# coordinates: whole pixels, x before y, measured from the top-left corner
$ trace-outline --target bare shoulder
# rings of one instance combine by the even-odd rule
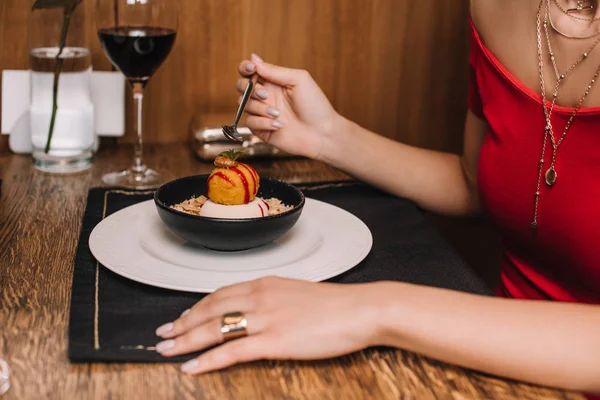
[[[470,7],[472,20],[484,45],[503,66],[525,85],[533,90],[538,87],[539,80],[537,53],[537,38],[536,34],[537,16],[542,0],[471,0]]]
[[[470,0],[470,11],[473,22],[484,42],[495,42],[498,37],[504,38],[520,34],[525,27],[529,28],[530,22],[535,15],[539,6],[540,0]]]

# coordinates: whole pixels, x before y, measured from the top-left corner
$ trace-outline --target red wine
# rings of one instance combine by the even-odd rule
[[[113,27],[99,30],[98,34],[103,47],[111,62],[132,82],[146,83],[167,57],[170,52],[175,40],[176,32],[171,29],[156,27]]]

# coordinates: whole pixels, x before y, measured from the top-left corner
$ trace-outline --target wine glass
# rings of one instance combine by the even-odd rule
[[[175,41],[178,24],[178,16],[177,1],[171,0],[97,0],[96,11],[96,23],[101,44],[111,63],[124,74],[133,90],[135,114],[134,125],[137,137],[134,146],[134,159],[130,168],[124,171],[110,173],[103,176],[104,183],[114,186],[120,186],[139,189],[156,187],[168,180],[166,173],[160,173],[147,167],[143,161],[142,105],[145,87],[153,75],[169,54]]]

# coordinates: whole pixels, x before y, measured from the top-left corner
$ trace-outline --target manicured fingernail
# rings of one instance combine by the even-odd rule
[[[173,340],[168,340],[160,342],[156,346],[156,351],[160,353],[161,353],[168,350],[173,348],[175,345],[175,341]]]
[[[267,113],[271,116],[275,118],[278,118],[280,115],[280,111],[274,108],[268,108],[267,111]]]
[[[191,311],[191,309],[188,309],[184,311],[181,315],[181,317],[182,317],[190,313]]]
[[[197,359],[193,359],[193,360],[188,361],[181,366],[181,371],[185,373],[191,373],[197,370],[200,364],[198,360]]]
[[[255,70],[255,64],[251,63],[249,63],[245,65],[245,68],[247,72],[254,72]]]
[[[256,54],[254,52],[251,56],[252,59],[257,62],[262,63],[264,62],[262,58]]]
[[[264,100],[268,98],[268,93],[267,91],[263,89],[260,89],[256,91],[256,95],[260,98]]]
[[[282,123],[278,121],[274,121],[273,123],[272,121],[272,126],[277,129],[279,129],[283,128],[283,124]]]
[[[161,336],[168,333],[169,332],[173,329],[173,323],[170,322],[163,325],[158,328],[157,327],[156,334],[157,336]]]

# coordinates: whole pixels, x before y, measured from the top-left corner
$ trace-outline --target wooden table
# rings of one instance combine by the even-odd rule
[[[99,152],[91,171],[71,176],[52,176],[33,170],[29,156],[7,156],[0,158],[0,176],[4,181],[0,203],[0,354],[12,367],[11,389],[3,399],[173,399],[177,398],[248,399],[377,399],[388,398],[455,399],[477,398],[496,399],[582,399],[579,395],[532,386],[491,377],[434,361],[408,352],[392,350],[370,350],[331,361],[311,362],[259,362],[200,377],[183,376],[177,364],[97,364],[71,365],[67,357],[67,333],[73,261],[88,189],[100,185],[102,174],[129,165],[131,148],[120,147]],[[259,172],[294,182],[338,180],[347,177],[327,166],[306,159],[255,163]],[[198,162],[185,145],[165,145],[147,149],[148,165],[171,170],[181,176],[209,172],[211,165]]]

